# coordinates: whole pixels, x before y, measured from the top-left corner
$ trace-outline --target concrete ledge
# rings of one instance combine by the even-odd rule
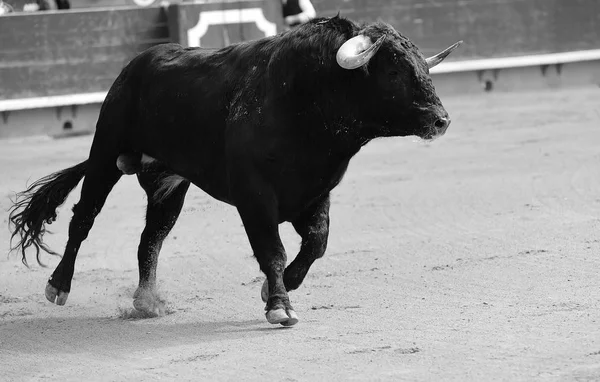
[[[534,55],[511,57],[448,62],[443,62],[431,70],[431,74],[439,74],[461,72],[499,69],[561,64],[577,62],[600,60],[600,49],[595,50],[575,51],[570,52]]]
[[[432,76],[437,93],[442,98],[457,95],[481,95],[491,92],[505,92],[538,91],[558,89],[596,87],[600,86],[600,60],[590,60],[588,61],[576,61],[568,63],[548,64],[533,66],[517,66],[500,69],[496,68],[467,71],[460,71],[441,73]]]
[[[74,94],[55,96],[39,97],[19,99],[0,100],[0,112],[21,110],[25,110],[57,107],[79,105],[102,103],[107,95],[107,92],[96,92],[94,93],[88,93]]]
[[[98,102],[97,103],[79,104],[73,104],[69,106],[60,106],[24,109],[5,111],[0,112],[0,139],[33,136],[46,136],[55,137],[85,134],[94,132],[102,103]]]

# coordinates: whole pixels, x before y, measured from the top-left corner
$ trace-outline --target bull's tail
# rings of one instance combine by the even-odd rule
[[[23,263],[27,265],[25,250],[33,245],[38,263],[43,266],[40,260],[40,249],[54,255],[61,256],[43,243],[43,236],[46,231],[45,224],[50,224],[57,219],[57,208],[65,202],[69,194],[78,184],[85,175],[87,160],[72,167],[54,173],[38,180],[23,192],[17,194],[9,215],[9,227],[12,232],[11,241],[11,250],[21,250]],[[13,247],[12,242],[15,237],[20,239]]]

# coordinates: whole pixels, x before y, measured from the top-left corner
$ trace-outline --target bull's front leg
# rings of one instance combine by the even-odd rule
[[[314,261],[322,257],[326,250],[328,240],[329,228],[329,217],[330,199],[328,194],[325,197],[309,207],[304,213],[292,222],[297,233],[301,236],[302,240],[300,251],[294,260],[286,269],[284,273],[284,284],[287,291],[295,290],[300,286]],[[266,302],[270,295],[268,279],[264,281],[261,293],[261,298]]]
[[[260,192],[252,192],[238,199],[236,204],[241,217],[254,254],[260,266],[261,271],[266,275],[269,286],[268,291],[269,297],[266,301],[266,317],[269,323],[291,326],[298,322],[298,318],[291,305],[284,283],[284,274],[287,258],[285,250],[280,238],[278,230],[277,204],[273,194],[263,188]]]

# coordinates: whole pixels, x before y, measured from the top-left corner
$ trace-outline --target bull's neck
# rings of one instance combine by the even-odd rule
[[[349,158],[356,154],[360,149],[363,146],[375,137],[365,126],[354,114],[351,110],[337,109],[339,112],[334,114],[326,112],[333,109],[333,105],[323,104],[316,102],[311,106],[314,112],[312,122],[316,128],[321,130],[321,139],[328,141],[333,151],[337,152],[340,156],[345,156]]]

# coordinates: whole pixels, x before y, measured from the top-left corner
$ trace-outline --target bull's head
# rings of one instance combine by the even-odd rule
[[[367,28],[360,34],[346,41],[337,52],[336,61],[343,69],[352,70],[365,66],[367,75],[366,80],[369,91],[365,99],[368,104],[369,115],[367,119],[384,128],[381,135],[395,135],[399,136],[416,135],[425,139],[431,139],[444,134],[450,123],[450,119],[436,93],[428,71],[441,62],[463,42],[458,42],[441,52],[429,58],[425,58],[419,51],[416,46],[389,26],[379,24]]]

